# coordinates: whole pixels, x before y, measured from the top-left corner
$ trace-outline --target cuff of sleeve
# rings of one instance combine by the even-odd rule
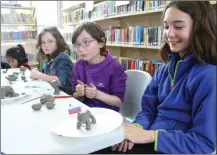
[[[158,135],[159,131],[164,131],[165,132],[167,130],[160,129],[155,131],[154,140],[154,149],[157,153],[158,143]]]
[[[139,125],[141,124],[133,123],[132,125],[136,126],[143,129],[143,126]]]

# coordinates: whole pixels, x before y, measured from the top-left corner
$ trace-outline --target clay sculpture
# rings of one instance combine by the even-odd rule
[[[50,102],[49,101],[46,105],[47,109],[53,109],[55,105],[54,103]]]
[[[19,74],[19,72],[13,72],[12,76],[13,75],[18,76]]]
[[[16,97],[20,95],[16,93],[15,93],[12,87],[10,86],[2,86],[1,89],[1,99],[3,99],[7,97]]]
[[[54,80],[50,82],[51,86],[53,87],[55,91],[54,90],[54,95],[56,95],[60,94],[60,92],[59,85],[57,80]]]
[[[25,82],[27,82],[26,77],[27,76],[21,76],[21,79]]]
[[[21,72],[25,72],[26,71],[26,67],[22,66],[20,66],[20,70]]]
[[[38,111],[42,108],[42,104],[40,103],[36,104],[34,104],[31,106],[34,111]]]
[[[8,80],[11,81],[15,81],[19,78],[15,75],[13,73],[12,75],[8,75],[8,77],[4,77]]]
[[[86,124],[86,130],[90,130],[91,128],[91,124],[96,124],[96,120],[95,118],[91,113],[91,112],[87,110],[86,112],[82,112],[78,113],[77,118],[77,129],[81,129],[80,128],[82,124]],[[91,118],[92,122],[90,120]]]
[[[40,99],[41,104],[52,103],[53,105],[54,100],[55,100],[53,96],[49,94],[44,94]]]
[[[8,69],[7,69],[3,71],[3,73],[7,73]]]

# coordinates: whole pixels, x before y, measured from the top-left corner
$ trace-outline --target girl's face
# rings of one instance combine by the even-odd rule
[[[90,34],[83,30],[78,37],[75,44],[74,45],[76,51],[79,55],[82,60],[89,62],[87,63],[93,64],[97,63],[99,59],[101,59],[102,56],[100,54],[100,47],[101,49],[104,45],[104,43],[98,43],[97,40],[93,39]]]
[[[56,40],[52,35],[51,33],[47,32],[46,33],[42,35],[41,40],[41,45],[42,49],[45,54],[51,54],[58,49],[57,48]]]
[[[164,18],[164,29],[163,34],[165,38],[165,39],[169,46],[171,51],[174,52],[179,52],[179,55],[182,57],[187,52],[186,49],[189,45],[192,28],[193,21],[189,15],[181,11],[174,7],[171,7],[166,10]]]
[[[12,68],[17,68],[18,66],[18,61],[15,59],[11,57],[7,57],[8,61]]]

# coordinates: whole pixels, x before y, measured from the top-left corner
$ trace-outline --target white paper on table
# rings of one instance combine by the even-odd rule
[[[122,5],[126,5],[130,3],[130,1],[116,1],[115,3],[115,7],[121,6]]]
[[[93,10],[94,1],[85,1],[85,12],[88,12]]]

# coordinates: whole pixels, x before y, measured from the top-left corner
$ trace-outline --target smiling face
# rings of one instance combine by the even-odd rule
[[[187,51],[186,50],[188,47],[190,43],[190,39],[191,35],[193,21],[189,15],[181,11],[174,7],[170,7],[166,10],[164,18],[164,29],[163,34],[167,43],[169,46],[171,51],[174,52],[178,52],[181,57],[183,57]]]

